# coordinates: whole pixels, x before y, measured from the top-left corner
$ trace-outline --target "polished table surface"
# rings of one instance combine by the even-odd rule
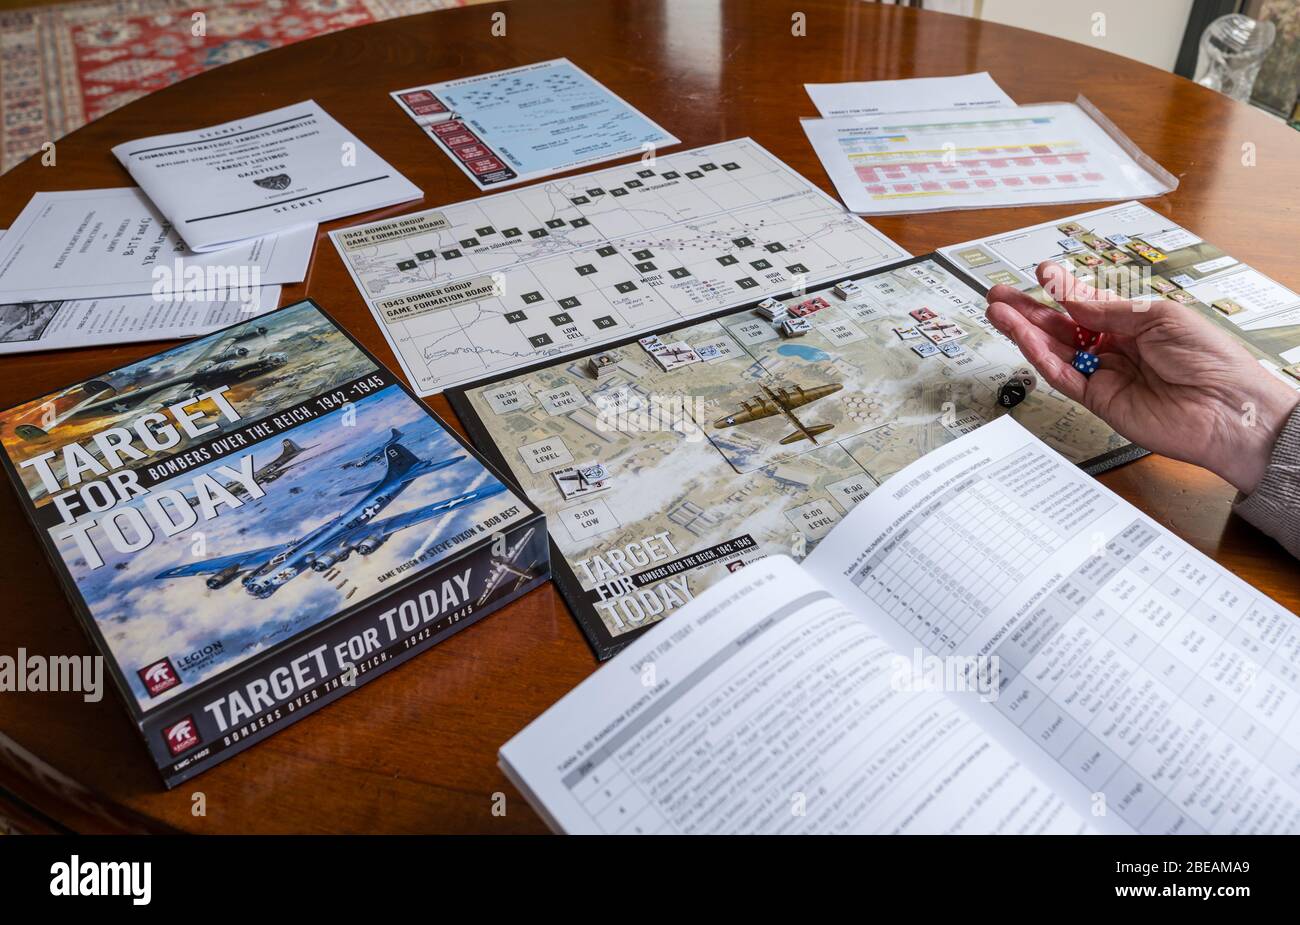
[[[566,56],[683,140],[683,149],[749,135],[828,192],[834,192],[797,122],[816,113],[801,84],[988,72],[1018,102],[1060,101],[1084,93],[1142,148],[1181,180],[1177,191],[1147,204],[1294,289],[1300,287],[1295,255],[1300,216],[1300,136],[1262,114],[1179,78],[1122,57],[1014,28],[892,6],[819,0],[791,4],[738,0],[518,0],[399,19],[317,38],[218,68],[137,101],[57,142],[55,167],[31,159],[0,179],[0,227],[7,227],[34,191],[131,185],[109,148],[151,134],[192,129],[312,98],[425,190],[424,202],[322,226],[306,283],[285,288],[282,305],[307,295],[317,299],[384,361],[397,365],[325,233],[336,226],[475,197],[471,183],[387,96],[389,90]],[[33,828],[215,832],[542,832],[546,828],[495,766],[498,747],[596,668],[596,662],[557,592],[550,584],[172,792],[165,792],[115,692],[90,705],[77,694],[0,694],[0,803]],[[1295,611],[1300,609],[1300,568],[1278,547],[1229,514],[1233,490],[1203,470],[1150,456],[1105,474],[1100,480],[1232,571]],[[0,653],[82,654],[91,652],[9,489],[0,490],[0,583],[4,598]],[[157,343],[20,356],[0,361],[0,406],[7,406],[154,353]],[[1084,204],[881,218],[872,223],[912,253],[1084,210]],[[806,36],[792,35],[792,6],[806,14]],[[505,11],[506,36],[493,35],[493,15]],[[444,418],[455,419],[440,396],[430,403]],[[497,793],[505,794],[505,815],[492,812]]]

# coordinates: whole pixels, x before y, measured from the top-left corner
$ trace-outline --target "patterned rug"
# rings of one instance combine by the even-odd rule
[[[200,5],[189,0],[87,0],[75,3],[0,11],[0,173],[39,150],[44,141],[55,139],[135,99],[197,73],[283,45],[346,28],[420,12],[475,3],[483,0],[208,0]],[[204,13],[201,23],[193,17],[198,10]]]

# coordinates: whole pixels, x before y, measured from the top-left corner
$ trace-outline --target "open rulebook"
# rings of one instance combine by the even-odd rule
[[[918,459],[864,499],[801,565],[781,556],[761,559],[716,585],[636,641],[502,748],[501,767],[554,829],[572,833],[1274,833],[1300,830],[1300,621],[1114,494],[1005,416]]]

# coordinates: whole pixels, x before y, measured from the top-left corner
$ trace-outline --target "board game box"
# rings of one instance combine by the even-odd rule
[[[544,516],[313,302],[303,301],[0,412],[3,464],[79,619],[101,655],[169,788],[327,704],[518,597],[550,577]]]
[[[476,446],[503,468],[548,518],[555,580],[599,657],[606,658],[729,573],[771,553],[803,557],[861,500],[909,462],[991,420],[1009,414],[1083,469],[1094,473],[1144,454],[1095,416],[1041,382],[1029,381],[1028,394],[1011,408],[998,401],[1003,386],[1026,374],[1019,349],[985,319],[984,288],[943,257],[929,254],[801,290],[779,293],[702,321],[697,319],[447,393]]]

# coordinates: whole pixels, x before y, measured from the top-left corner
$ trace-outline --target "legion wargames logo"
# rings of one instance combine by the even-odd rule
[[[137,673],[148,694],[152,698],[180,684],[181,681],[169,658],[165,658],[138,670]]]
[[[279,174],[271,176],[256,178],[252,181],[258,186],[269,190],[277,191],[281,191],[285,189],[290,185],[291,179],[289,175],[285,174]]]
[[[200,743],[200,738],[192,716],[188,716],[175,724],[164,729],[163,736],[171,755],[174,757],[179,755]]]

